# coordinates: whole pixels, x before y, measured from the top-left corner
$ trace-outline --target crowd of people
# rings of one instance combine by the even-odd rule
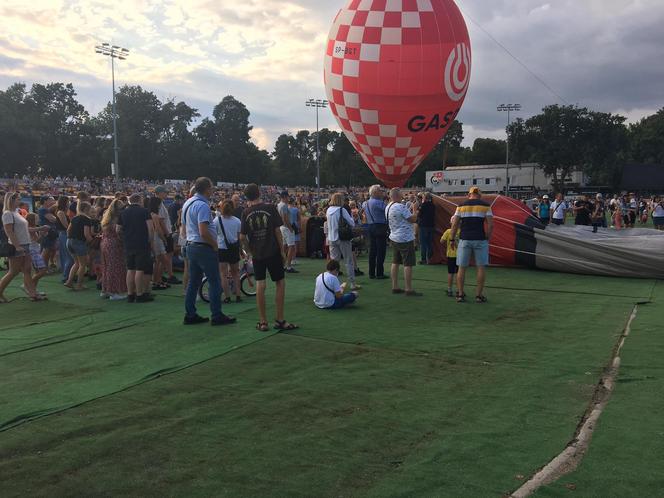
[[[8,301],[4,292],[16,276],[23,274],[22,290],[33,302],[48,299],[38,284],[46,274],[59,272],[62,284],[74,292],[86,291],[92,281],[104,299],[134,303],[151,303],[158,292],[184,283],[185,325],[208,323],[228,326],[236,321],[221,310],[223,306],[241,302],[240,262],[252,260],[259,318],[257,329],[265,332],[271,328],[266,315],[266,277],[276,283],[276,317],[272,328],[289,331],[299,327],[285,319],[286,274],[297,273],[297,250],[303,229],[303,220],[318,217],[323,220],[325,271],[316,277],[314,285],[314,306],[323,309],[341,309],[356,302],[362,290],[356,279],[364,275],[357,264],[361,249],[368,251],[368,279],[391,281],[391,293],[420,298],[413,285],[413,268],[418,264],[429,264],[433,257],[436,212],[431,193],[394,189],[387,191],[377,184],[369,189],[317,190],[307,188],[285,189],[274,186],[247,185],[242,188],[214,184],[207,177],[196,180],[192,186],[155,184],[151,182],[125,181],[117,192],[107,189],[119,187],[113,180],[42,179],[26,177],[1,181],[0,187],[8,191],[3,196],[0,254],[8,260],[8,271],[0,282],[0,304]],[[481,190],[473,186],[441,239],[448,262],[447,295],[465,303],[465,276],[472,259],[478,267],[476,303],[486,303],[484,293],[493,215],[489,204],[483,201]],[[552,202],[547,194],[537,198],[530,207],[542,223],[562,225],[572,215],[576,224],[598,227],[631,228],[652,218],[657,229],[664,230],[664,202],[658,198],[646,199],[631,195],[606,199],[600,193],[592,200],[582,196],[571,201],[558,194]],[[199,289],[205,277],[209,289],[210,319],[199,316],[197,308]],[[23,201],[27,193],[40,196],[35,207]],[[180,262],[184,282],[174,275],[175,263]],[[392,262],[386,274],[387,248],[392,247]]]
[[[558,194],[552,202],[547,194],[537,198],[533,203],[533,211],[543,224],[549,224],[564,225],[569,216],[573,218],[575,225],[586,226],[593,226],[595,231],[601,228],[623,229],[646,225],[652,220],[655,228],[659,230],[664,230],[664,199],[656,196],[648,198],[632,194],[618,195],[608,198],[601,194],[596,194],[594,198],[585,195],[579,196],[572,200],[566,200],[562,194]]]

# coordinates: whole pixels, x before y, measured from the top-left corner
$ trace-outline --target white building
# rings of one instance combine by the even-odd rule
[[[528,163],[520,165],[491,165],[457,166],[449,167],[443,171],[427,172],[426,187],[436,193],[453,195],[467,193],[470,187],[477,186],[485,193],[505,193],[508,170],[510,179],[510,193],[515,194],[521,193],[528,194],[553,191],[552,179],[546,176],[538,163]],[[573,172],[566,180],[566,185],[570,187],[584,187],[587,183],[582,172]]]

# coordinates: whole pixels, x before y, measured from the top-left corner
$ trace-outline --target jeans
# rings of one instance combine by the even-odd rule
[[[352,293],[349,293],[342,296],[342,298],[335,298],[335,302],[333,306],[329,308],[333,310],[337,309],[341,309],[348,305],[353,304],[357,298],[356,294]]]
[[[420,237],[421,261],[428,262],[432,258],[433,254],[433,241],[434,227],[419,227]]]
[[[60,267],[63,273],[63,279],[66,280],[69,278],[69,274],[74,262],[72,257],[69,252],[67,248],[67,231],[58,231],[58,245],[59,259]]]
[[[218,253],[208,246],[204,245],[189,244],[186,251],[189,268],[190,276],[186,293],[185,302],[186,316],[191,318],[197,315],[196,302],[198,291],[201,285],[204,274],[208,280],[208,290],[210,303],[211,317],[214,320],[222,317],[221,296],[222,292],[221,279],[219,270]]]
[[[384,263],[386,258],[387,246],[387,237],[382,226],[373,224],[369,225],[369,239],[370,243],[369,256],[369,275],[372,277],[380,277],[384,276]]]

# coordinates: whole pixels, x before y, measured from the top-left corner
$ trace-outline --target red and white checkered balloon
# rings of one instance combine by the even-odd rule
[[[379,180],[389,187],[402,186],[429,153],[444,136],[460,110],[465,98],[470,80],[471,56],[470,38],[462,14],[452,0],[350,0],[336,17],[328,39],[324,73],[326,89],[331,108],[345,134]]]

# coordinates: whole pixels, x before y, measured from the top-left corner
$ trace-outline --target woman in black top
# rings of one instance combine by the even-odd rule
[[[64,285],[73,290],[85,290],[84,282],[85,272],[89,262],[89,252],[87,243],[93,240],[91,213],[91,205],[87,202],[79,202],[77,206],[77,216],[72,219],[68,228],[68,232],[67,248],[74,259],[74,263],[71,269],[67,280]],[[74,280],[77,279],[77,284],[74,288]]]

